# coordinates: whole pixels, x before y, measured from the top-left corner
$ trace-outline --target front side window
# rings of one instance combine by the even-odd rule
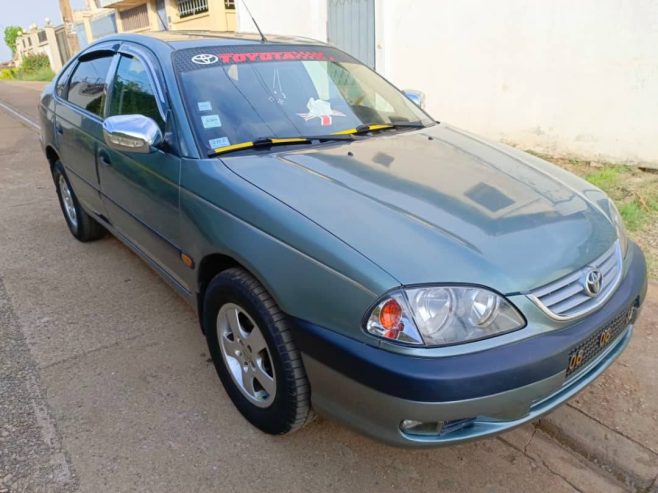
[[[77,106],[97,115],[102,117],[105,99],[106,89],[106,80],[113,56],[109,55],[87,60],[80,61],[73,74],[70,81],[68,93],[68,101]]]
[[[153,87],[151,81],[144,65],[138,58],[127,56],[122,56],[119,62],[111,93],[109,116],[139,114],[153,119],[163,129],[164,123],[158,107]]]
[[[58,96],[63,98],[66,97],[66,91],[68,82],[71,74],[76,64],[71,64],[62,72],[57,80],[56,85],[56,92]]]
[[[319,46],[250,46],[242,47],[211,47],[180,50],[174,53],[174,65],[190,119],[200,146],[209,153],[216,149],[261,138],[312,137],[344,131],[366,124],[398,124],[419,122],[425,125],[433,124],[431,118],[379,75],[345,53],[329,47]]]

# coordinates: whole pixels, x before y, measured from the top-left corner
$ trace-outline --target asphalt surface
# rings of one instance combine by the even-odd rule
[[[503,436],[450,448],[420,451],[395,449],[372,441],[329,421],[319,420],[289,437],[270,437],[251,427],[233,407],[218,380],[192,310],[136,256],[113,237],[82,245],[69,234],[57,202],[53,184],[33,126],[0,107],[0,352],[0,493],[7,491],[358,491],[362,492],[413,491],[615,491],[629,488],[569,449],[563,448],[536,427],[528,426]],[[0,101],[35,122],[39,84],[0,84]]]

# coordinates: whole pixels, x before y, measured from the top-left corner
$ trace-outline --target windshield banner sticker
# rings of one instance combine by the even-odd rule
[[[201,120],[204,128],[208,129],[209,128],[217,128],[222,126],[221,120],[218,114],[208,115],[201,116]]]
[[[334,57],[321,51],[303,51],[281,51],[259,52],[237,52],[223,53],[216,55],[199,54],[192,57],[192,62],[202,65],[208,65],[217,63],[218,61],[224,64],[233,64],[257,62],[286,61],[335,61]]]
[[[211,139],[210,138],[209,143],[210,148],[215,149],[228,146],[230,145],[230,140],[226,137],[222,137],[220,138]]]
[[[306,121],[309,121],[316,118],[320,118],[321,126],[331,126],[333,122],[332,121],[332,116],[346,116],[343,113],[332,109],[330,103],[319,99],[317,100],[312,97],[308,100],[307,107],[309,113],[298,113],[296,114]]]

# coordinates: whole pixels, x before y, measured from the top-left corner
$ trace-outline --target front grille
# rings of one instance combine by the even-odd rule
[[[587,266],[575,272],[532,291],[529,296],[543,311],[553,318],[561,320],[566,320],[579,317],[592,311],[602,304],[615,290],[621,278],[622,268],[622,259],[619,241],[616,241],[608,251]],[[600,291],[597,296],[592,297],[587,294],[584,287],[584,278],[593,268],[603,273]]]
[[[585,367],[608,347],[614,343],[630,322],[630,314],[634,307],[630,307],[619,314],[604,328],[596,332],[571,351],[566,373],[567,378]],[[572,364],[576,356],[578,364]]]

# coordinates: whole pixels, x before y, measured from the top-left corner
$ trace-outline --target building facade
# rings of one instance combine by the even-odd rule
[[[235,0],[100,0],[100,6],[104,8],[111,8],[117,10],[117,27],[119,32],[140,32],[150,30],[199,30],[234,31],[236,26]]]
[[[105,36],[119,32],[138,33],[148,31],[175,30],[196,30],[235,31],[236,25],[235,0],[88,0],[85,10],[75,10],[67,9],[65,24],[58,26],[47,25],[40,29],[35,24],[17,39],[16,62],[19,66],[25,56],[36,54],[47,54],[53,71],[57,72],[71,56],[91,43]],[[72,34],[74,43],[69,38]]]
[[[16,57],[15,64],[20,65],[26,56],[42,54],[47,56],[53,71],[58,71],[71,56],[66,37],[64,26],[53,26],[49,24],[42,28],[33,25],[27,32],[23,32],[17,39],[16,50]]]

